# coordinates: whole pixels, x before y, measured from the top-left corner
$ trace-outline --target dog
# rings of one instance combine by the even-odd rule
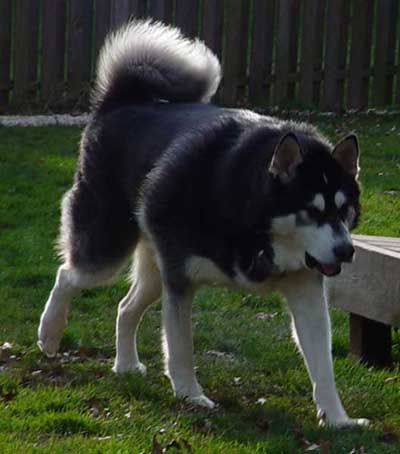
[[[281,120],[240,109],[221,108],[209,103],[220,83],[221,71],[218,59],[200,40],[188,40],[175,28],[151,21],[131,21],[107,37],[99,57],[93,97],[92,117],[82,135],[79,158],[72,188],[64,195],[58,246],[63,261],[40,321],[37,346],[49,357],[56,355],[67,319],[70,300],[84,289],[109,282],[133,257],[132,286],[119,305],[116,326],[116,356],[113,370],[117,373],[136,371],[145,374],[146,368],[139,360],[136,343],[138,325],[148,306],[162,298],[163,338],[166,371],[175,394],[203,407],[213,408],[215,404],[204,393],[195,376],[191,321],[191,307],[195,290],[201,286],[224,286],[264,295],[271,291],[280,291],[286,300],[292,320],[294,338],[303,356],[311,380],[319,421],[337,427],[368,424],[366,419],[351,419],[345,412],[336,389],[332,363],[330,322],[324,290],[324,278],[340,274],[342,262],[352,262],[354,251],[349,231],[356,226],[360,212],[358,176],[359,168],[359,149],[356,136],[348,135],[334,147],[312,125]]]

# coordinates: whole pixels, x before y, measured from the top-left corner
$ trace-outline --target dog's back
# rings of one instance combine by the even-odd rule
[[[217,108],[206,104],[218,88],[221,75],[218,60],[203,43],[184,39],[177,30],[149,22],[132,22],[108,37],[99,58],[96,84],[93,96],[93,117],[83,134],[80,149],[80,162],[76,172],[74,185],[64,198],[59,250],[65,262],[83,269],[106,268],[124,260],[131,255],[139,235],[138,228],[134,214],[139,189],[145,177],[161,154],[173,140],[192,125],[197,125],[217,112]],[[164,101],[172,101],[178,104],[170,104]]]

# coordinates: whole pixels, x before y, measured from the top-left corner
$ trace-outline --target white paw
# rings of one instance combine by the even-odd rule
[[[320,426],[326,426],[331,428],[342,429],[347,428],[366,427],[370,424],[370,420],[363,418],[344,418],[346,419],[334,420],[323,420],[321,419],[319,423]]]
[[[134,364],[124,364],[118,363],[116,362],[113,367],[112,370],[114,373],[121,374],[128,372],[139,373],[144,376],[146,376],[147,372],[147,368],[143,363],[139,362],[138,362]]]
[[[59,349],[60,344],[63,333],[64,323],[56,323],[54,320],[50,323],[43,320],[45,317],[42,316],[42,319],[39,326],[38,331],[38,340],[37,344],[40,350],[47,356],[51,358],[56,356]]]
[[[198,396],[192,397],[186,397],[187,401],[197,406],[209,409],[214,409],[216,406],[215,402],[214,402],[206,396],[203,394]]]
[[[51,358],[55,357],[59,349],[60,342],[61,338],[59,337],[47,335],[44,334],[44,330],[40,330],[39,335],[39,339],[37,343],[37,344],[39,348],[47,357]]]

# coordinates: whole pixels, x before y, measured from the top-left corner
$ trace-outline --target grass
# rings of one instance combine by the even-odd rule
[[[74,302],[62,345],[62,354],[54,360],[44,358],[35,347],[38,319],[53,282],[57,261],[53,246],[58,226],[60,197],[69,187],[75,163],[79,128],[0,128],[0,343],[9,342],[13,346],[0,352],[0,453],[119,453],[160,452],[163,447],[169,452],[222,453],[283,453],[302,452],[314,444],[320,447],[313,452],[336,453],[398,453],[400,449],[400,368],[380,370],[363,366],[348,357],[347,315],[333,310],[333,346],[338,387],[349,415],[370,418],[373,424],[369,429],[336,431],[317,427],[309,381],[302,361],[291,340],[288,319],[277,294],[265,299],[222,290],[203,290],[198,293],[194,314],[196,359],[200,380],[209,396],[219,403],[218,411],[195,410],[173,397],[167,380],[163,375],[160,348],[160,306],[154,306],[147,314],[140,331],[139,346],[141,357],[148,367],[148,378],[128,374],[118,378],[110,370],[114,352],[114,324],[118,302],[129,288],[122,275],[113,287],[88,291]],[[363,218],[358,233],[400,236],[400,195],[400,154],[397,150],[400,132],[399,118],[352,118],[316,120],[319,125],[334,140],[353,130],[360,135],[362,150]],[[399,335],[395,334],[392,354],[400,362]],[[258,319],[258,313],[274,314],[271,320]]]

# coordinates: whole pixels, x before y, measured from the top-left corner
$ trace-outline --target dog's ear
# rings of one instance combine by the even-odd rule
[[[300,145],[296,136],[292,133],[289,133],[282,137],[275,149],[270,165],[269,170],[272,174],[277,176],[285,183],[291,181],[295,175],[298,165],[303,162],[303,158]]]
[[[352,134],[346,137],[341,141],[337,144],[332,153],[333,158],[340,164],[343,169],[353,177],[357,178],[359,171],[359,150],[358,141],[356,135]]]

